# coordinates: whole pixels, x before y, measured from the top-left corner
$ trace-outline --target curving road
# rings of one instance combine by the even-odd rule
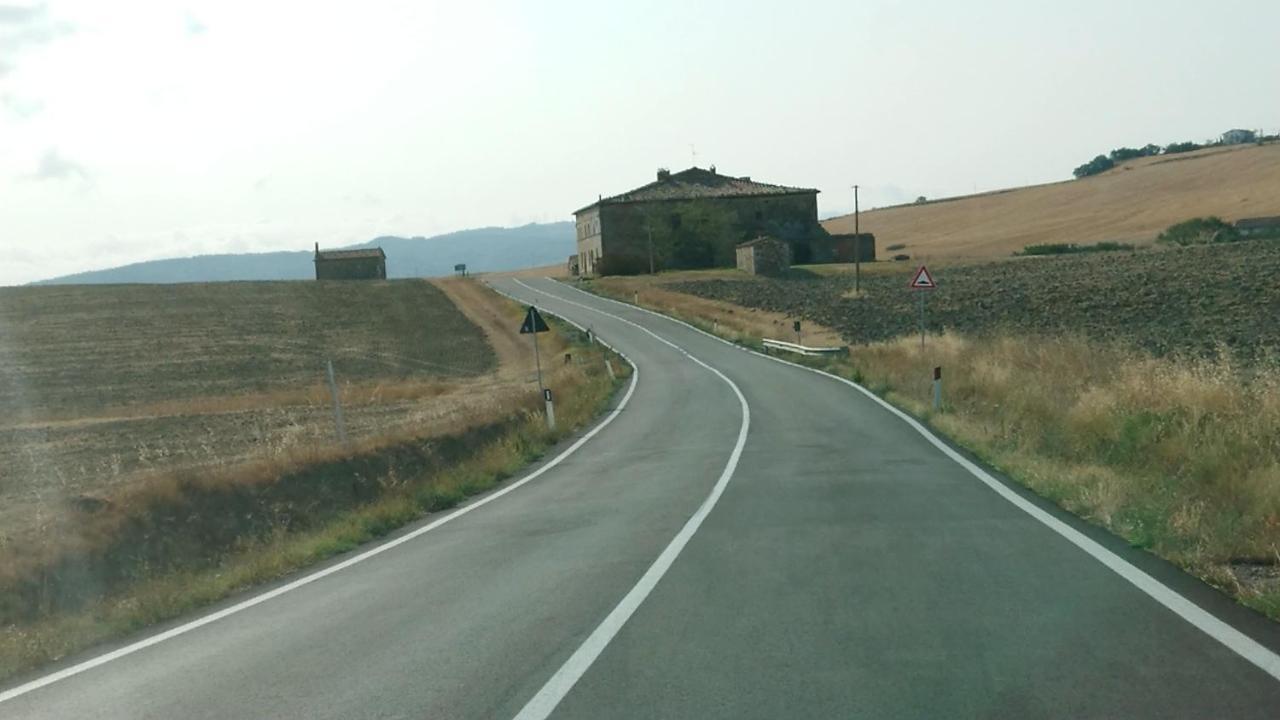
[[[1177,571],[1029,497],[855,388],[832,378],[740,350],[673,321],[545,280],[495,280],[498,289],[588,327],[632,359],[640,371],[605,423],[524,479],[385,544],[191,618],[0,689],[1,718],[709,718],[850,717],[1273,718],[1280,714],[1280,630]]]

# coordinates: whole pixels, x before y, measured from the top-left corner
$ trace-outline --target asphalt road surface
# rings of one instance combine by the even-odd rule
[[[677,323],[546,280],[496,280],[499,289],[594,330],[639,367],[635,382],[604,426],[530,481],[471,503],[446,523],[409,529],[377,555],[338,561],[275,586],[272,595],[248,594],[198,616],[97,651],[0,689],[0,718],[1280,718],[1280,631],[1161,562],[1028,497],[848,384],[730,346]]]

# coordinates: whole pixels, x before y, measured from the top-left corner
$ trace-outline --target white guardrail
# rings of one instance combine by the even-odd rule
[[[771,350],[783,351],[810,356],[820,356],[841,355],[847,352],[847,347],[811,347],[798,344],[765,338],[761,341],[766,351]]]

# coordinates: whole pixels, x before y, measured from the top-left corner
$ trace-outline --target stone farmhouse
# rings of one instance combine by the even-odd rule
[[[575,212],[577,240],[577,268],[582,275],[633,274],[665,269],[735,266],[737,245],[763,235],[789,243],[794,262],[809,262],[811,240],[825,235],[817,219],[816,189],[769,184],[722,174],[713,165],[708,169],[694,167],[675,173],[659,169],[655,181],[619,195],[603,198]]]

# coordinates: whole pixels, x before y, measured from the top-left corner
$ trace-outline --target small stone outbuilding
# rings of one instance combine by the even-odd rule
[[[317,280],[383,279],[387,277],[385,252],[380,248],[350,250],[321,251],[316,243],[314,262]]]
[[[769,237],[762,237],[736,245],[736,261],[738,269],[753,275],[783,275],[789,270],[791,262],[791,249],[788,243]]]

